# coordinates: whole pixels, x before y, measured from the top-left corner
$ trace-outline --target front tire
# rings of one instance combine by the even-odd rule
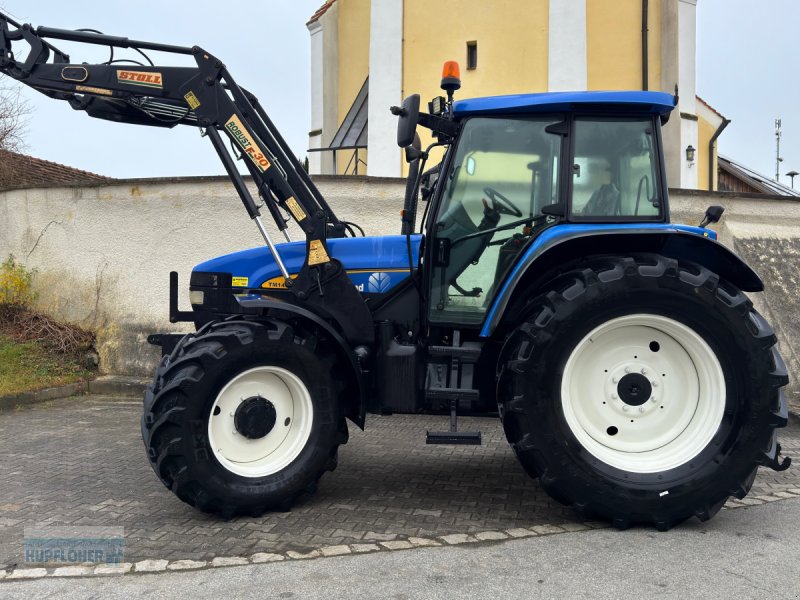
[[[775,429],[786,425],[785,401],[780,388],[789,381],[772,330],[740,291],[704,267],[655,255],[599,258],[554,279],[545,292],[529,304],[525,321],[509,337],[502,352],[498,396],[505,433],[523,466],[555,498],[588,516],[606,518],[622,529],[636,523],[650,523],[665,530],[694,515],[704,521],[714,515],[731,495],[742,498],[749,492],[759,465],[773,463],[777,450]]]
[[[333,357],[324,358],[324,346],[314,334],[278,320],[250,321],[240,319],[214,323],[182,339],[171,354],[164,358],[145,395],[142,434],[151,465],[161,481],[183,501],[203,511],[226,517],[241,515],[257,516],[273,509],[284,510],[315,492],[320,476],[336,467],[338,446],[347,441],[347,430],[339,399],[342,386],[335,378]]]

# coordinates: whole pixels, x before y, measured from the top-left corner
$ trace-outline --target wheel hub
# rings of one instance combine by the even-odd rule
[[[260,396],[254,396],[244,400],[237,409],[234,416],[234,424],[237,432],[249,439],[259,439],[264,437],[270,433],[274,427],[277,419],[277,414],[274,405],[266,399]]]
[[[646,377],[639,373],[629,373],[620,379],[617,388],[617,392],[621,400],[630,406],[640,406],[648,401],[652,393],[652,386],[650,382]]]

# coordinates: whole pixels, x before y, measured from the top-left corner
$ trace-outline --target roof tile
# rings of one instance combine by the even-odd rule
[[[314,13],[306,24],[308,25],[319,20],[336,1],[337,0],[326,0],[326,2]]]
[[[63,184],[98,184],[113,181],[113,178],[106,177],[53,162],[6,150],[0,150],[0,189],[48,186]]]
[[[698,100],[702,103],[713,112],[720,117],[724,119],[725,117],[716,109],[701,97],[698,95],[696,95],[696,99]]]

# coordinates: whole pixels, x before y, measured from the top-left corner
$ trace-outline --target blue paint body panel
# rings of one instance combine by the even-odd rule
[[[562,240],[582,234],[600,234],[614,232],[662,231],[666,233],[689,233],[713,240],[717,240],[717,233],[712,230],[694,226],[676,224],[656,223],[632,223],[618,224],[569,224],[557,225],[543,231],[531,244],[517,261],[493,301],[491,307],[487,313],[480,333],[480,337],[489,337],[491,333],[491,324],[495,317],[496,312],[506,305],[507,297],[513,292],[512,283],[520,272],[528,266],[542,252]]]
[[[361,290],[384,294],[408,277],[408,253],[406,236],[396,235],[392,236],[382,236],[328,239],[327,243],[330,255],[341,261],[346,270],[364,272],[348,273],[354,284]],[[249,288],[260,287],[263,282],[282,275],[268,248],[264,246],[220,256],[197,265],[193,271],[230,273],[235,277],[247,277]],[[299,272],[305,259],[306,247],[305,240],[287,243],[277,244],[278,251],[291,275]],[[423,235],[417,234],[411,236],[412,257],[415,267],[419,262],[419,249]],[[383,272],[375,277],[376,272]]]
[[[530,114],[550,112],[571,112],[583,110],[601,110],[605,109],[618,110],[628,114],[638,112],[665,115],[673,111],[675,100],[672,95],[662,92],[640,91],[591,91],[589,92],[559,92],[495,96],[461,100],[454,103],[454,115],[457,119],[473,116],[484,116],[510,114]]]

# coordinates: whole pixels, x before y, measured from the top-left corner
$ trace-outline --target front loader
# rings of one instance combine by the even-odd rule
[[[659,92],[583,92],[516,95],[453,101],[460,84],[456,63],[447,63],[441,85],[447,96],[432,99],[425,113],[416,94],[391,110],[398,116],[398,142],[411,166],[399,235],[368,237],[354,224],[339,220],[287,146],[256,98],[236,83],[224,64],[205,49],[153,43],[95,33],[22,25],[0,13],[0,72],[96,118],[141,125],[198,127],[211,142],[266,245],[215,258],[195,266],[188,286],[192,311],[179,311],[177,274],[171,274],[170,320],[194,323],[193,334],[152,334],[164,355],[145,397],[141,429],[150,464],[164,485],[190,506],[227,517],[287,508],[315,491],[320,476],[337,466],[337,449],[348,439],[347,419],[363,429],[367,412],[449,414],[449,429],[425,433],[430,444],[480,444],[480,432],[459,431],[458,414],[498,414],[509,442],[524,468],[555,498],[588,517],[608,519],[619,528],[642,522],[666,530],[690,517],[711,518],[731,495],[741,499],[749,492],[759,466],[786,469],[775,432],[788,421],[782,389],[789,379],[772,330],[744,293],[764,290],[757,273],[718,241],[707,225],[721,217],[719,207],[711,207],[699,227],[671,224],[661,131],[675,105],[675,97]],[[53,39],[137,50],[148,62],[77,63],[52,44]],[[147,51],[192,57],[192,66],[160,66],[147,59]],[[275,243],[260,218],[265,208],[287,241]],[[261,201],[257,205],[235,160],[243,162]],[[433,147],[443,147],[445,157],[433,167],[426,164]],[[293,218],[305,237],[291,242],[287,225]],[[416,131],[427,128],[434,142],[423,150]],[[14,54],[20,44],[28,47],[24,60]]]

